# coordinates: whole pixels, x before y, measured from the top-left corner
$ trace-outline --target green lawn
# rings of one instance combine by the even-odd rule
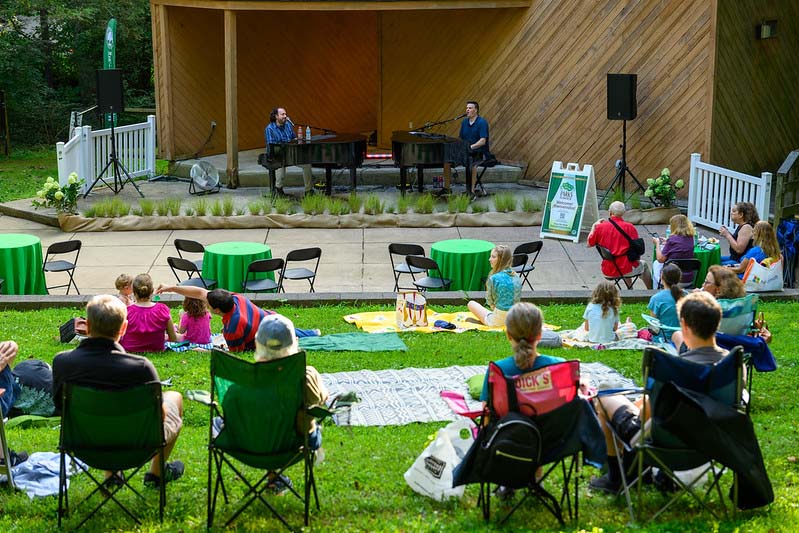
[[[329,531],[462,531],[496,529],[484,525],[477,507],[477,486],[468,487],[464,499],[439,503],[414,494],[401,477],[441,423],[377,428],[342,428],[327,426],[324,432],[325,462],[316,470],[322,509],[312,515],[312,530]],[[799,310],[797,303],[772,303],[760,305],[776,336],[772,345],[781,367],[777,372],[755,376],[752,415],[777,498],[769,508],[737,514],[735,518],[717,523],[698,511],[692,502],[684,498],[655,523],[641,529],[648,531],[792,531],[798,517],[799,467],[796,462],[799,424],[793,392],[799,388],[799,357],[793,351],[799,327],[794,317]],[[511,353],[504,335],[492,333],[438,334],[402,334],[409,352],[363,353],[310,352],[308,361],[322,372],[373,369],[481,364]],[[156,512],[149,514],[142,531],[191,531],[204,529],[205,514],[208,416],[205,408],[187,401],[184,430],[172,456],[188,465],[184,478],[168,486],[168,502],[164,526],[159,525]],[[58,325],[78,312],[66,309],[35,311],[0,311],[0,339],[14,338],[21,347],[20,359],[39,358],[49,361],[65,347],[57,342]],[[0,493],[0,531],[47,531],[56,527],[56,498],[30,500],[23,494]],[[617,531],[626,529],[627,515],[622,500],[587,492],[587,480],[598,471],[586,466],[580,489],[580,523],[567,525],[566,531]],[[150,356],[163,378],[172,377],[176,391],[209,387],[207,353],[158,354]],[[355,331],[340,318],[347,313],[377,309],[336,306],[325,306],[309,309],[279,308],[300,327],[319,327],[326,333]],[[552,355],[606,363],[630,377],[639,378],[641,356],[634,352],[557,349],[548,351]],[[56,451],[58,428],[11,429],[8,434],[13,447],[29,451]],[[505,529],[560,531],[553,517],[533,503],[516,512]],[[278,531],[281,525],[256,505],[236,521],[237,531]],[[576,325],[584,307],[553,305],[544,307],[546,321],[568,327]],[[109,509],[89,524],[88,531],[133,530],[122,514]],[[295,526],[301,524],[302,507],[294,497],[281,496],[276,504]],[[623,315],[638,316],[644,305],[624,305]],[[87,488],[86,480],[78,476],[72,485],[76,495]],[[645,499],[655,504],[662,497],[653,490]],[[148,502],[157,502],[156,491],[144,490]],[[295,483],[301,481],[301,467],[292,467]],[[216,331],[221,326],[216,317],[213,324]]]
[[[47,177],[51,176],[57,179],[58,171],[55,147],[45,147],[22,149],[12,149],[11,156],[7,157],[0,155],[0,203],[20,199],[35,197],[36,193],[42,186]]]

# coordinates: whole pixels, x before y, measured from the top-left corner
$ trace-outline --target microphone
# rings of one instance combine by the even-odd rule
[[[293,129],[294,124],[292,120],[291,121],[290,117],[286,116],[286,119],[289,124],[291,124],[291,125]]]

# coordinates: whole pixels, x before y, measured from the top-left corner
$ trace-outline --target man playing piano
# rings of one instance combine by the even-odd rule
[[[468,101],[466,105],[466,117],[462,120],[459,137],[468,144],[472,166],[471,168],[472,176],[466,179],[470,179],[472,184],[476,183],[477,171],[477,165],[485,159],[489,153],[489,125],[487,121],[479,115],[479,104],[475,101]]]
[[[286,143],[296,138],[293,124],[287,115],[285,108],[281,107],[275,107],[270,114],[270,122],[265,129],[265,140],[267,153],[271,155],[271,150],[270,145],[277,144]],[[305,192],[307,194],[313,192],[313,179],[311,165],[307,164],[305,165],[299,165],[303,171],[303,177]],[[275,170],[275,191],[278,195],[285,196],[283,188],[283,179],[286,169],[282,167]]]

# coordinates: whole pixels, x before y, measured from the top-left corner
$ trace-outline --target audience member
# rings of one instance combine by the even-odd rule
[[[169,308],[162,303],[150,301],[153,294],[153,285],[151,277],[147,274],[138,274],[133,281],[133,290],[136,302],[128,307],[127,319],[128,325],[126,332],[119,343],[129,352],[162,352],[165,348],[164,344],[165,336],[174,343],[178,340]]]
[[[521,302],[512,306],[507,314],[505,323],[506,329],[506,335],[515,354],[506,358],[494,361],[506,376],[518,375],[548,365],[564,361],[564,359],[537,353],[537,346],[542,336],[543,316],[539,308],[530,303]],[[484,382],[480,398],[484,402],[488,401],[488,371],[486,371]]]
[[[728,352],[716,345],[715,335],[721,320],[721,307],[711,295],[703,292],[694,292],[680,299],[677,306],[682,335],[689,350],[680,356],[687,360],[706,365],[711,365],[720,361]],[[590,480],[590,488],[617,495],[623,485],[619,464],[616,458],[612,434],[608,428],[609,423],[625,443],[631,444],[639,439],[642,425],[647,420],[641,420],[640,412],[643,406],[641,401],[634,403],[620,395],[611,395],[593,400],[605,435],[608,453],[608,471],[604,476]],[[645,409],[647,416],[651,415],[651,405]]]
[[[181,312],[180,323],[178,329],[178,339],[182,341],[187,341],[197,344],[207,344],[211,342],[211,330],[210,325],[211,315],[207,308],[205,300],[186,297],[183,302],[183,312]]]
[[[652,296],[649,301],[648,306],[651,315],[657,318],[661,325],[676,328],[680,327],[679,320],[677,314],[677,303],[687,292],[678,286],[682,278],[682,272],[678,266],[674,264],[667,264],[662,269],[660,280],[664,288]]]
[[[753,246],[753,234],[754,226],[759,220],[759,216],[755,207],[751,202],[737,202],[731,209],[731,221],[737,226],[734,232],[730,232],[727,227],[723,226],[719,229],[719,235],[729,242],[730,250],[729,248],[730,255],[721,257],[721,264],[725,265],[738,263],[743,255]]]
[[[171,292],[187,297],[200,299],[206,302],[212,314],[222,317],[223,333],[229,351],[235,352],[255,349],[255,337],[260,323],[265,316],[276,314],[275,311],[261,309],[244,296],[221,289],[215,289],[211,291],[198,287],[184,286],[168,286],[162,285],[157,288],[156,294]],[[321,332],[317,329],[307,330],[295,328],[297,337],[319,336]]]
[[[486,284],[486,307],[473,300],[468,302],[468,309],[484,324],[490,326],[504,326],[507,313],[510,308],[521,300],[521,278],[511,269],[512,257],[510,247],[503,245],[497,245],[491,252],[489,259],[491,269]]]
[[[701,290],[709,293],[717,299],[732,299],[744,297],[746,294],[743,283],[731,270],[719,265],[711,265],[709,269]]]
[[[602,281],[595,288],[583,314],[584,321],[583,328],[587,334],[587,341],[595,343],[605,343],[617,340],[616,331],[619,327],[621,300],[618,288],[612,283],[608,281]]]
[[[753,245],[747,252],[742,255],[738,264],[729,265],[728,268],[742,279],[744,273],[749,265],[750,261],[761,263],[765,266],[769,266],[779,260],[781,254],[779,244],[774,229],[770,223],[766,221],[759,221],[754,225],[753,238]]]
[[[1,416],[6,417],[13,406],[18,392],[18,388],[11,370],[11,366],[15,359],[18,352],[18,345],[12,340],[0,341],[0,402]],[[28,454],[22,451],[19,452],[9,449],[10,459],[10,465],[13,467],[27,460]],[[5,464],[5,459],[2,448],[0,448],[0,463]]]
[[[605,276],[618,276],[617,265],[622,274],[640,275],[647,289],[652,289],[652,277],[646,262],[642,261],[631,262],[627,256],[630,245],[630,240],[638,239],[638,233],[634,225],[624,221],[623,217],[625,210],[624,202],[616,201],[609,205],[609,220],[599,219],[593,225],[588,237],[588,247],[599,245],[608,249],[615,259],[615,267],[612,260],[602,260],[601,270]],[[623,279],[629,289],[632,285],[629,279]]]
[[[666,239],[660,238],[653,238],[653,242],[655,247],[656,259],[653,263],[652,277],[656,281],[660,280],[660,273],[666,261],[673,259],[690,259],[694,258],[694,239],[696,234],[694,226],[685,215],[679,214],[671,217],[669,223],[670,236]],[[683,281],[687,283],[691,281],[691,274],[686,272],[686,277]]]
[[[133,296],[133,286],[132,288],[133,278],[128,274],[123,273],[116,278],[115,282],[115,286],[118,292],[117,297],[127,306],[129,306],[136,302]]]
[[[100,295],[92,298],[86,308],[88,335],[74,350],[63,352],[55,356],[53,363],[54,397],[60,400],[65,384],[70,383],[108,390],[119,390],[160,380],[156,369],[148,359],[137,355],[128,354],[118,340],[125,334],[128,326],[127,315],[128,309],[116,297],[109,295]],[[169,457],[182,427],[183,407],[183,396],[177,391],[162,391],[162,397],[165,441],[164,461]],[[165,472],[161,471],[159,462],[156,457],[151,463],[149,472],[145,474],[144,485],[158,487],[162,480],[169,482],[181,477],[185,467],[181,461],[165,462]],[[112,473],[107,472],[106,477],[111,479]]]

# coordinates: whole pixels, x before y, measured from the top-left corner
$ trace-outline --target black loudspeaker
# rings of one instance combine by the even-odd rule
[[[121,69],[97,69],[96,74],[97,104],[100,113],[121,113],[124,109],[124,104],[122,78],[122,73]]]
[[[636,96],[637,82],[637,74],[609,74],[607,76],[607,118],[610,120],[632,120],[636,118],[637,114],[637,100]]]

